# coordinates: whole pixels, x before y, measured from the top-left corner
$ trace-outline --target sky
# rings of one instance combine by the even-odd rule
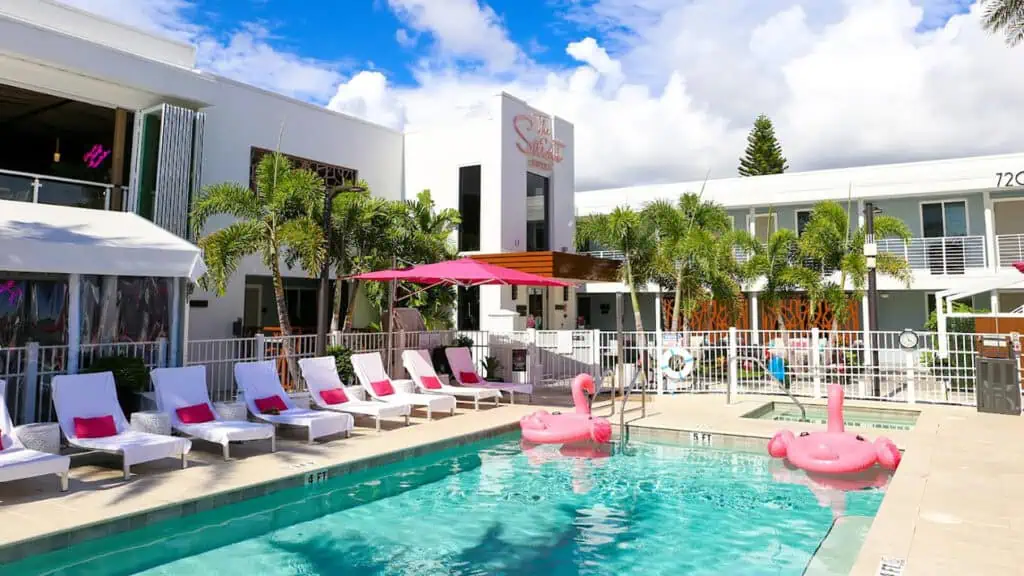
[[[646,184],[734,176],[753,119],[762,112],[772,118],[792,171],[1024,151],[1024,131],[1014,123],[1024,108],[1024,47],[1012,49],[980,29],[978,4],[969,0],[301,0],[61,0],[68,4],[196,45],[200,68],[398,129],[454,121],[480,113],[482,101],[503,90],[574,123],[578,190]]]

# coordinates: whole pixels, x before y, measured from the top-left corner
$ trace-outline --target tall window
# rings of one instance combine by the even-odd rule
[[[809,210],[797,210],[795,213],[797,230],[798,236],[802,236],[803,233],[810,220],[812,212]]]
[[[461,217],[461,222],[459,226],[459,251],[475,251],[480,250],[480,227],[481,165],[460,167],[459,172],[459,210]]]
[[[546,251],[550,249],[549,203],[549,194],[550,184],[549,178],[527,172],[527,251]]]

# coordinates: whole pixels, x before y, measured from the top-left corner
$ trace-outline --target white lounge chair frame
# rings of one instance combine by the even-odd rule
[[[491,388],[447,385],[440,379],[434,370],[428,350],[405,350],[402,355],[403,364],[420,392],[427,394],[447,395],[456,398],[467,398],[473,402],[474,410],[479,410],[479,401],[493,398],[495,405],[499,405],[502,394],[502,390]],[[442,386],[436,389],[427,388],[423,382],[423,377],[435,377]]]
[[[408,426],[411,408],[409,404],[379,402],[365,399],[365,393],[361,387],[347,387],[343,385],[337,372],[336,360],[333,356],[305,358],[299,360],[300,369],[309,391],[312,402],[320,409],[344,412],[354,415],[370,416],[375,418],[377,432],[381,432],[381,418],[404,417],[404,424]],[[320,395],[322,391],[341,388],[349,399],[342,404],[328,405]]]
[[[124,479],[130,478],[130,465],[180,456],[182,469],[187,468],[187,456],[191,448],[191,442],[187,439],[135,431],[130,429],[128,421],[119,404],[113,375],[110,371],[101,373],[62,375],[54,376],[51,382],[53,402],[61,429],[69,444],[82,449],[122,455]],[[81,439],[75,436],[74,418],[99,417],[112,414],[118,434],[109,437]]]
[[[317,438],[340,434],[347,438],[354,425],[354,420],[351,415],[337,412],[329,412],[298,408],[284,389],[276,372],[274,360],[238,363],[233,366],[235,379],[250,413],[256,418],[278,426],[283,425],[307,428],[307,441],[312,444]],[[254,400],[275,395],[280,396],[288,409],[278,414],[263,414],[256,407]]]
[[[515,393],[527,394],[532,402],[533,385],[528,383],[523,384],[503,382],[493,382],[484,380],[474,366],[471,351],[465,347],[452,347],[444,349],[454,379],[459,385],[486,388],[491,388],[508,392],[510,396],[510,403],[515,405]],[[477,375],[479,382],[467,384],[461,380],[460,372],[471,372]]]
[[[171,422],[172,429],[188,437],[195,438],[222,445],[223,459],[228,460],[230,443],[257,440],[270,440],[270,452],[276,452],[276,438],[274,426],[269,424],[241,421],[223,420],[210,400],[206,383],[206,368],[203,364],[184,367],[151,369],[150,375],[154,386],[158,409],[168,414]],[[206,403],[215,417],[215,421],[196,424],[183,424],[177,415],[177,409]]]
[[[378,395],[373,389],[371,383],[387,380],[394,388],[394,383],[385,371],[381,357],[378,352],[351,355],[351,360],[356,376],[366,393],[373,398],[382,402],[394,404],[403,404],[426,407],[428,420],[431,420],[434,411],[442,410],[454,415],[456,404],[454,397],[403,392],[397,390],[392,394],[385,396]]]
[[[65,493],[68,489],[68,481],[70,460],[68,456],[47,453],[26,448],[18,437],[6,405],[5,395],[6,385],[5,380],[0,380],[0,432],[5,438],[4,449],[0,451],[0,482],[4,482],[38,477],[53,474],[58,476],[60,491]]]

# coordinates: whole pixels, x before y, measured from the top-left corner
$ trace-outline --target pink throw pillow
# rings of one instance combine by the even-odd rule
[[[203,403],[176,409],[176,413],[179,420],[184,424],[198,424],[213,421],[216,419],[214,414],[207,403]]]
[[[463,384],[478,384],[480,381],[478,375],[474,372],[460,372],[459,380]]]
[[[269,411],[276,410],[279,412],[287,410],[287,406],[282,399],[277,395],[268,397],[255,399],[254,403],[257,409],[262,413],[266,413]]]
[[[335,405],[344,403],[348,401],[348,398],[343,389],[339,388],[333,388],[335,389],[321,390],[320,395],[324,402],[329,405]]]
[[[117,430],[113,415],[105,415],[105,416],[89,418],[73,418],[74,433],[75,437],[83,439],[98,438],[103,438],[117,435]]]
[[[381,396],[386,396],[394,394],[395,390],[389,380],[382,380],[384,381],[372,382],[371,387],[376,395]]]
[[[442,388],[442,385],[438,378],[433,376],[425,376],[421,378],[422,385],[428,389],[437,390]]]

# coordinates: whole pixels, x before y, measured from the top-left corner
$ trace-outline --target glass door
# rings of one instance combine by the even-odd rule
[[[965,201],[947,201],[943,202],[923,203],[921,207],[922,229],[925,238],[928,267],[932,274],[963,274],[966,262],[966,250],[963,238],[967,236],[968,230],[966,205]]]

